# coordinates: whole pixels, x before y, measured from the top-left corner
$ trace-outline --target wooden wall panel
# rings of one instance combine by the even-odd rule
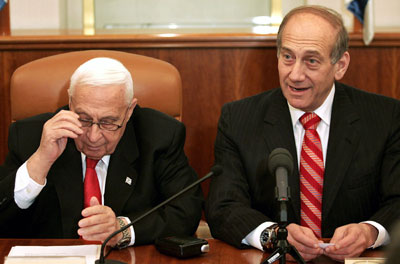
[[[343,80],[347,84],[369,91],[400,99],[400,47],[373,47],[369,48],[355,47],[350,49],[351,62],[348,70]]]
[[[6,88],[9,87],[9,79],[10,77],[7,72],[8,68],[7,62],[3,52],[0,52],[0,110],[0,163],[2,163],[6,153],[7,149],[7,132],[9,121],[10,116],[9,99],[9,90]]]
[[[179,38],[166,40],[148,39],[139,39],[115,36],[69,37],[51,37],[47,39],[38,37],[32,38],[16,37],[0,38],[0,58],[1,66],[0,77],[0,164],[4,160],[7,150],[7,132],[10,121],[9,88],[9,80],[13,71],[19,66],[35,59],[60,53],[84,49],[111,49],[140,54],[157,58],[170,62],[177,67],[181,74],[183,85],[183,120],[187,129],[187,137],[185,149],[191,164],[201,177],[208,172],[213,162],[213,146],[217,130],[217,124],[221,107],[225,103],[262,92],[279,86],[275,41],[274,37],[246,36],[216,36],[209,38],[194,37],[185,39]],[[367,47],[362,44],[360,35],[353,36],[350,44],[351,63],[343,82],[361,89],[382,94],[400,99],[400,33],[388,36],[377,36],[377,40]],[[208,192],[208,183],[203,183],[203,189]]]

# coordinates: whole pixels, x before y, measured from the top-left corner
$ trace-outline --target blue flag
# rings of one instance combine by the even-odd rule
[[[0,12],[6,4],[7,2],[7,0],[0,0]]]
[[[363,39],[365,44],[368,46],[373,39],[374,35],[374,17],[373,0],[352,0],[347,7],[363,25]]]
[[[353,13],[362,24],[364,24],[364,14],[366,6],[367,6],[368,0],[355,0],[351,1],[347,8]]]

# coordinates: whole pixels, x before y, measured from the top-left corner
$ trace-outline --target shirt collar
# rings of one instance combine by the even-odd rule
[[[313,112],[319,116],[323,122],[330,126],[332,108],[335,91],[335,84],[333,84],[333,86],[329,94],[321,106],[319,107],[314,111]],[[305,112],[292,106],[288,103],[289,109],[292,121],[293,126],[295,126],[299,119]]]
[[[109,164],[110,159],[110,155],[106,155],[104,156],[103,156],[101,160],[106,166],[107,169]],[[86,155],[82,152],[81,151],[81,155],[82,163],[85,164]]]

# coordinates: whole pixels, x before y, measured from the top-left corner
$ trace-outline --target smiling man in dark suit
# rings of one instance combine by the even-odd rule
[[[213,236],[238,247],[252,246],[261,249],[268,247],[279,219],[279,206],[274,195],[275,177],[262,168],[269,154],[276,148],[286,148],[294,158],[294,172],[288,179],[291,190],[291,202],[288,208],[288,242],[296,247],[305,260],[311,260],[323,254],[340,261],[347,257],[360,255],[366,248],[381,246],[390,240],[388,232],[400,215],[400,104],[397,100],[359,90],[337,82],[344,76],[350,62],[348,50],[348,37],[340,15],[330,9],[314,6],[303,6],[290,11],[281,24],[277,38],[278,66],[281,87],[225,105],[222,109],[215,146],[215,163],[222,165],[224,173],[212,180],[206,205],[206,215]],[[333,245],[324,249],[320,247],[321,237],[330,238]]]
[[[72,75],[69,91],[69,106],[54,113],[44,114],[16,122],[11,125],[9,135],[9,153],[0,171],[0,237],[49,238],[77,238],[81,236],[84,240],[103,241],[108,235],[129,223],[135,218],[196,180],[198,176],[189,165],[184,151],[185,131],[184,125],[173,118],[157,111],[139,107],[134,96],[132,79],[128,70],[118,61],[108,58],[95,58],[81,65]],[[193,235],[200,221],[203,199],[200,186],[129,228],[127,232],[120,233],[108,243],[113,246],[124,247],[130,245],[152,243],[156,237],[174,235]]]

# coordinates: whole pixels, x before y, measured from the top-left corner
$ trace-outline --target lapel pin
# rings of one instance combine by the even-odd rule
[[[132,179],[130,177],[126,177],[125,183],[128,183],[126,184],[131,185],[132,183]]]

